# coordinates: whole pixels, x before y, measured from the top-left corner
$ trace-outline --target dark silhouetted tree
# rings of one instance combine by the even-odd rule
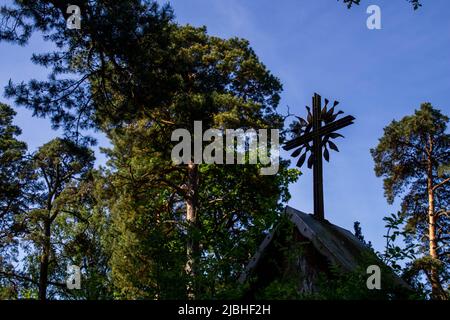
[[[53,272],[56,268],[58,257],[56,253],[55,239],[57,239],[60,226],[57,222],[60,215],[71,214],[72,218],[78,218],[78,212],[69,209],[75,200],[78,194],[77,190],[81,181],[92,169],[94,159],[93,152],[68,140],[58,138],[51,141],[42,146],[32,157],[30,165],[34,175],[33,198],[33,204],[29,209],[23,222],[26,226],[26,235],[24,239],[24,245],[29,255],[27,264],[28,270],[33,278],[37,278],[39,300],[47,300],[47,289],[50,284],[65,286],[65,283],[52,281]]]
[[[13,118],[16,114],[14,110],[7,105],[0,103],[0,297],[10,298],[17,295],[17,286],[12,279],[8,280],[5,275],[10,273],[13,268],[12,263],[16,262],[18,244],[17,237],[22,229],[22,227],[18,222],[18,216],[24,212],[27,202],[27,198],[25,193],[26,185],[26,179],[23,170],[27,145],[16,138],[21,134],[21,129],[13,124]]]

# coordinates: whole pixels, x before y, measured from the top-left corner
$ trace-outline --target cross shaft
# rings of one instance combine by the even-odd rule
[[[312,121],[312,131],[308,132],[301,136],[289,141],[284,145],[283,149],[288,151],[306,144],[312,141],[312,151],[310,148],[312,158],[313,172],[314,207],[314,214],[317,219],[324,220],[323,172],[322,149],[324,147],[323,142],[323,137],[352,124],[355,119],[353,116],[347,116],[341,119],[331,122],[322,127],[322,122],[334,115],[332,110],[328,115],[327,113],[325,104],[324,119],[322,119],[322,97],[315,92],[313,99]],[[303,155],[303,160],[305,159],[305,155]],[[331,118],[335,119],[336,115]],[[331,142],[327,142],[332,146]],[[327,160],[328,158],[328,150],[327,152]],[[336,147],[333,148],[337,151]]]

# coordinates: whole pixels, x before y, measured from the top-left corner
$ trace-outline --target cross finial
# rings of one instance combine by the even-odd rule
[[[292,157],[300,156],[296,166],[301,167],[304,163],[309,152],[309,157],[307,162],[308,168],[313,168],[314,202],[314,214],[317,219],[324,220],[323,184],[322,156],[329,162],[329,149],[339,151],[336,145],[330,140],[343,136],[336,132],[336,131],[352,124],[355,119],[353,116],[347,116],[338,120],[335,119],[344,112],[341,111],[335,112],[335,107],[340,103],[335,101],[330,109],[328,105],[330,100],[325,99],[325,104],[322,109],[322,99],[316,92],[313,97],[313,106],[312,111],[307,105],[308,114],[306,118],[297,117],[298,121],[291,126],[291,130],[295,138],[287,142],[283,148],[285,150],[297,149],[292,153]]]

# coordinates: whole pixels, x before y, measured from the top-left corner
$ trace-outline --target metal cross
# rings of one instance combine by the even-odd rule
[[[286,143],[283,149],[287,151],[297,148],[292,154],[293,158],[301,155],[296,166],[301,167],[304,163],[309,150],[310,156],[308,160],[308,168],[313,168],[314,202],[314,216],[323,221],[324,217],[323,188],[323,179],[322,156],[329,162],[329,153],[328,148],[339,152],[337,146],[330,140],[332,139],[343,136],[335,132],[354,123],[355,118],[352,116],[347,116],[336,121],[337,116],[343,113],[342,111],[335,113],[334,109],[340,103],[335,101],[332,108],[327,109],[329,100],[325,99],[325,105],[322,109],[322,97],[315,92],[313,99],[312,115],[309,107],[306,107],[308,111],[308,115],[307,120],[297,117],[299,121],[292,125],[292,131],[297,137]]]

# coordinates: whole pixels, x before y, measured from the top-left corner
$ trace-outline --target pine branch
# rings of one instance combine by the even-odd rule
[[[432,189],[434,191],[447,183],[450,182],[450,177],[444,180],[440,183],[434,186]]]

